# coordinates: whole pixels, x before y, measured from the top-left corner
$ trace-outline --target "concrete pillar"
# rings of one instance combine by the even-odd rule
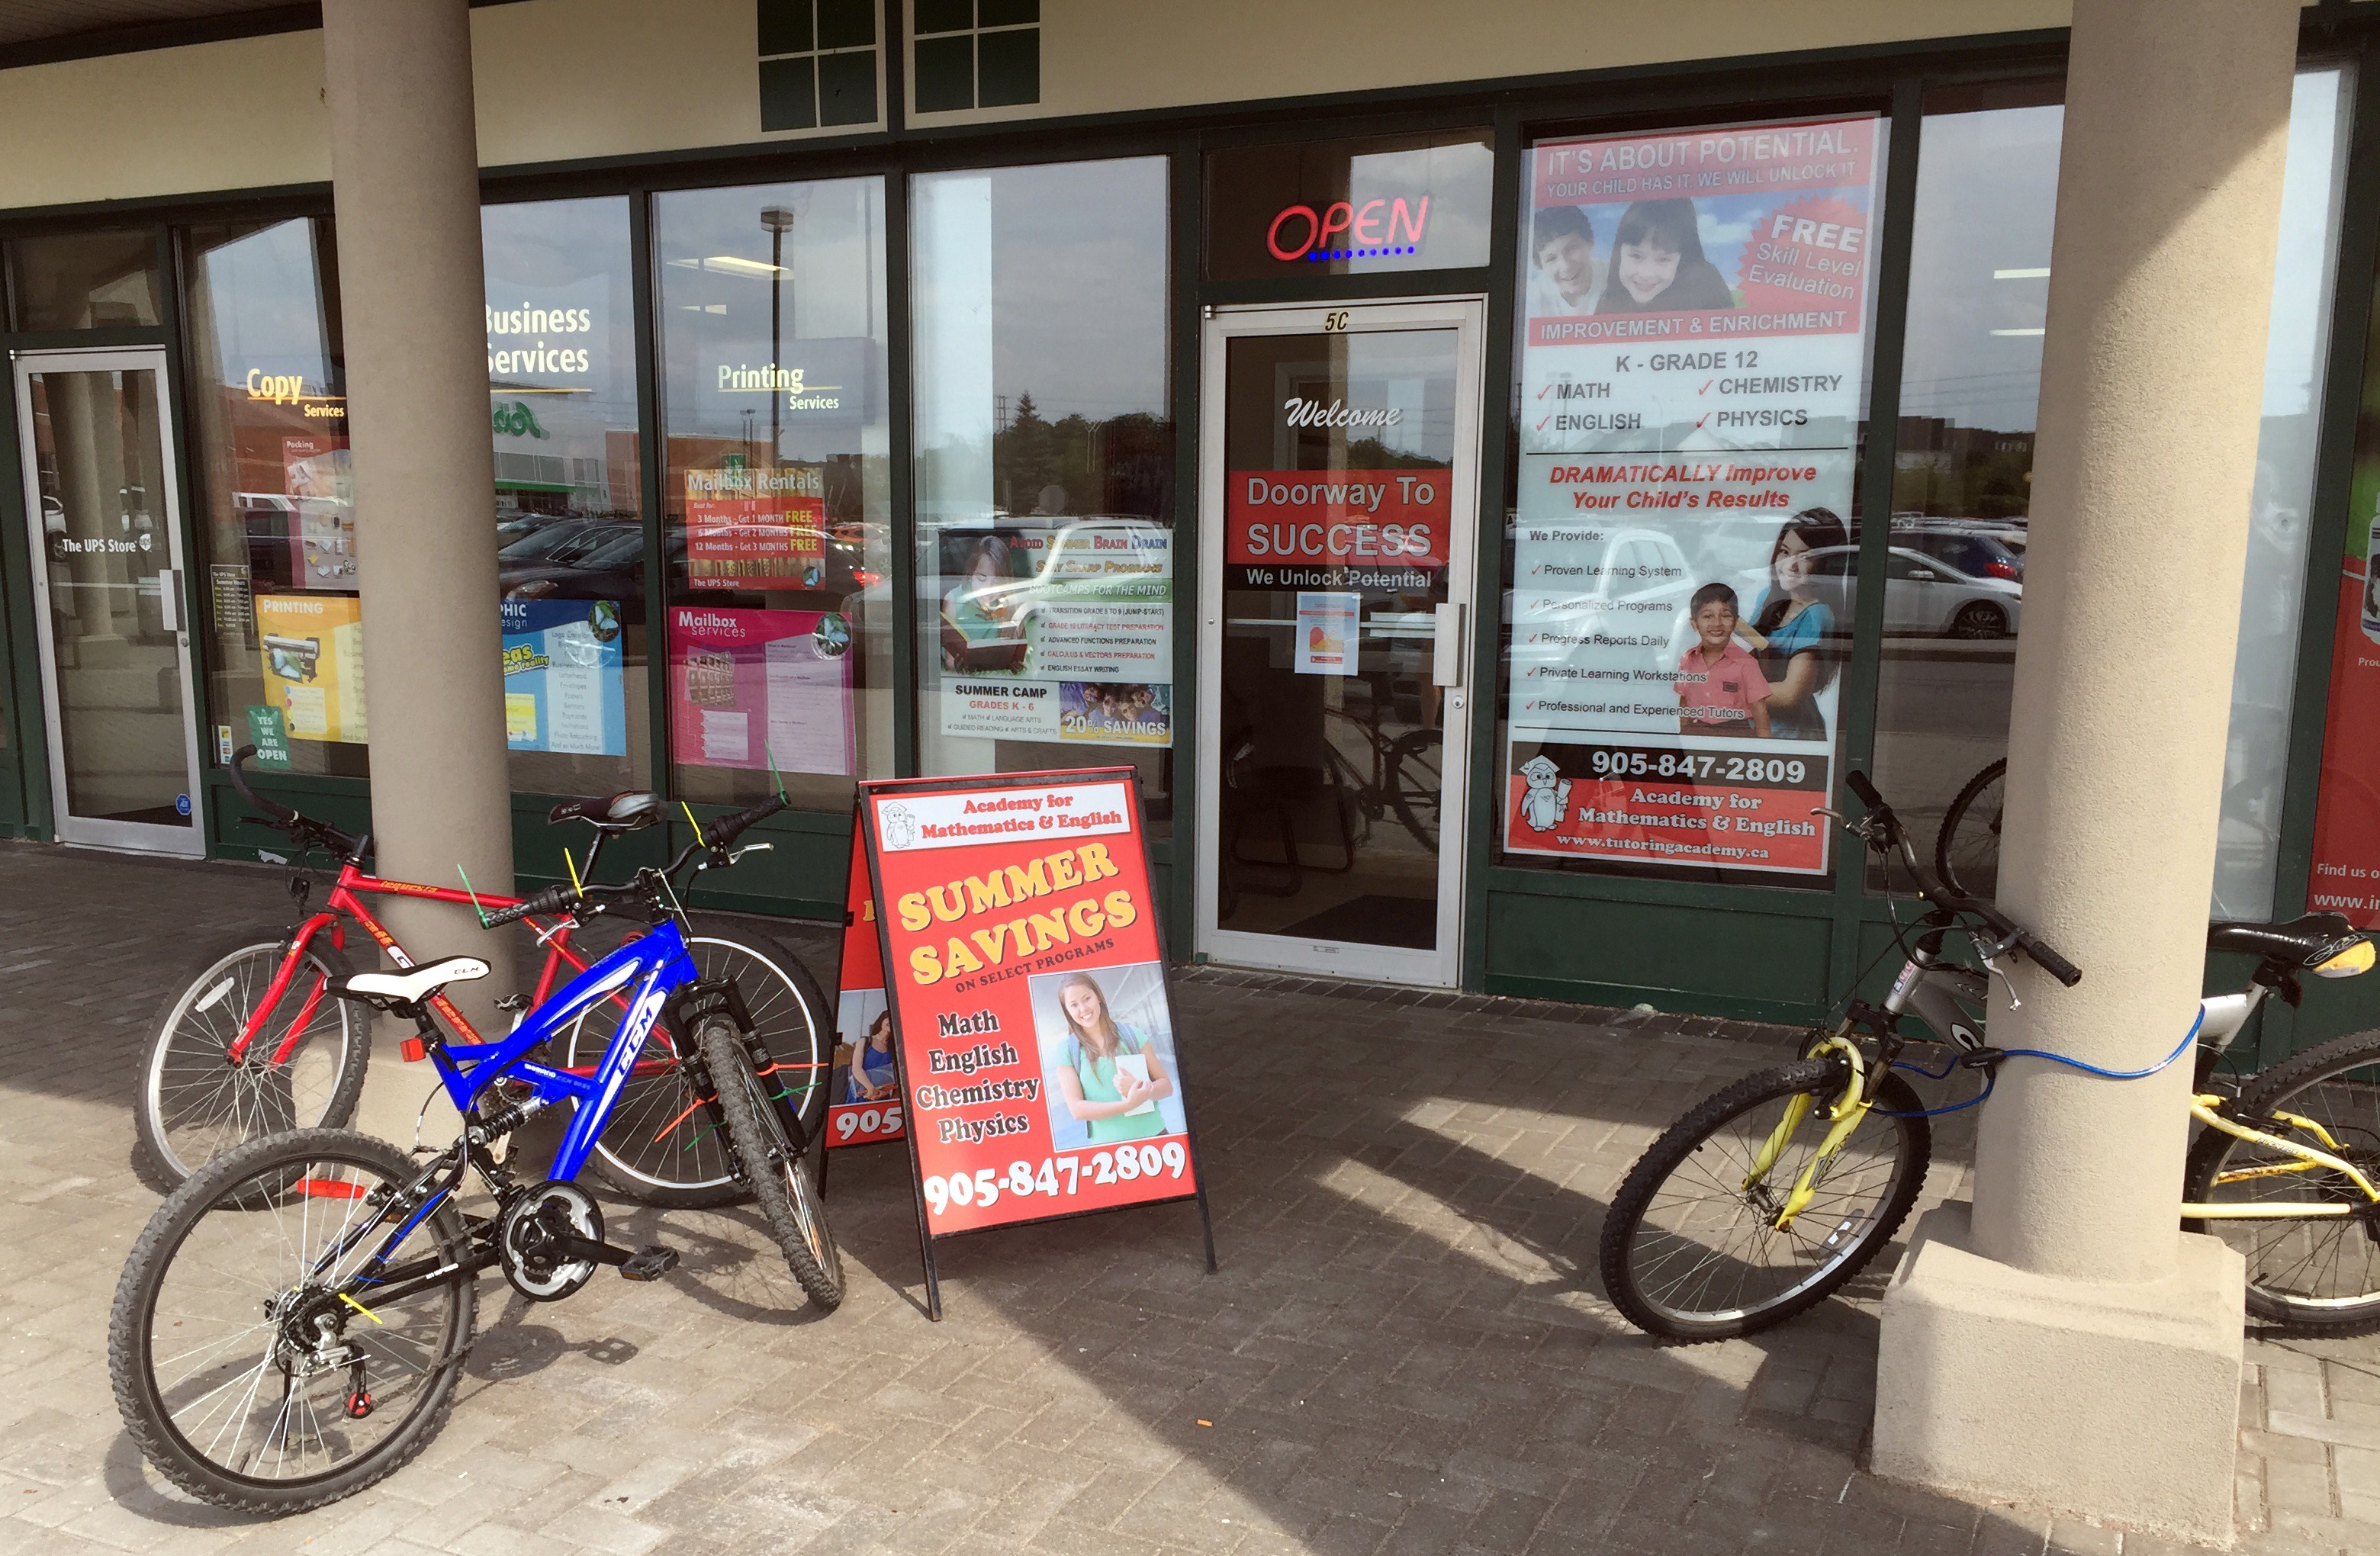
[[[2084,970],[2073,991],[2021,964],[2018,1008],[2000,992],[1990,1014],[1991,1040],[2133,1070],[2164,1059],[2189,1028],[2199,998],[2300,6],[2293,0],[2076,0],[2039,412],[2022,633],[2016,665],[1999,903]],[[1887,1300],[1875,1441],[1878,1473],[2228,1541],[2241,1322],[2240,1260],[2221,1243],[2177,1230],[2190,1070],[2187,1060],[2150,1081],[2110,1081],[2038,1061],[2010,1062],[1981,1121],[1973,1200],[1925,1217]]]
[[[324,0],[324,48],[365,650],[373,822],[382,875],[456,886],[458,864],[480,892],[509,893],[513,879],[483,315],[483,271],[468,0]],[[508,937],[486,934],[468,908],[382,898],[390,926],[418,958],[465,953],[495,962],[495,976],[452,991],[471,1020],[503,1029],[491,1001],[513,987]],[[401,1066],[384,1044],[370,1076],[401,1095],[405,1127],[433,1077],[426,1066]],[[367,1095],[366,1126],[385,1131],[392,1115]]]

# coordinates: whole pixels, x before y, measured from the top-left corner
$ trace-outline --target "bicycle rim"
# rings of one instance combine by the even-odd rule
[[[1844,1087],[1839,1067],[1813,1064],[1749,1078],[1686,1115],[1647,1152],[1614,1203],[1621,1234],[1606,1257],[1615,1301],[1649,1330],[1676,1337],[1717,1337],[1762,1328],[1812,1305],[1850,1279],[1898,1227],[1922,1180],[1926,1151],[1922,1122],[1870,1111],[1816,1177],[1813,1197],[1783,1230],[1775,1224],[1783,1203],[1816,1154],[1830,1127],[1827,1112]],[[1755,1178],[1755,1162],[1798,1097],[1811,1100],[1807,1113],[1783,1144],[1768,1172]],[[1886,1106],[1901,1106],[1900,1087]]]
[[[372,1257],[387,1233],[370,1224],[377,1211],[373,1193],[409,1178],[413,1171],[334,1144],[273,1153],[251,1168],[197,1185],[203,1204],[153,1256],[161,1264],[140,1314],[139,1364],[146,1374],[144,1394],[178,1457],[233,1486],[297,1489],[356,1472],[402,1444],[410,1428],[451,1392],[451,1369],[469,1338],[468,1275],[394,1301],[371,1301],[369,1311],[327,1295]],[[388,1254],[391,1265],[430,1258],[450,1262],[457,1252],[432,1217],[415,1228]],[[369,1407],[357,1414],[358,1380]]]
[[[1954,891],[1988,900],[1995,896],[2005,792],[2006,764],[2004,760],[1988,765],[1975,775],[1954,800],[1942,823],[1936,848],[1937,871]]]
[[[655,1024],[594,1148],[608,1174],[616,1174],[625,1186],[673,1192],[729,1191],[735,1184],[728,1143],[714,1128],[664,1024]],[[775,1076],[796,1099],[801,1117],[822,1122],[831,1054],[830,1018],[781,964],[792,954],[699,933],[688,938],[688,949],[703,979],[732,979],[742,995],[758,1036],[781,1068]],[[568,1063],[575,1066],[596,1064],[617,1029],[618,1007],[606,1003],[582,1015],[571,1032]]]
[[[291,1026],[327,969],[310,957],[294,977],[238,1064],[228,1060],[231,1047],[261,1003],[287,954],[285,943],[273,942],[240,946],[204,968],[170,1009],[149,1055],[142,1097],[156,1150],[176,1177],[186,1177],[225,1150],[266,1135],[345,1122],[339,1104],[351,1052],[360,1035],[349,1027],[357,1018],[349,1003],[323,995],[291,1044]]]
[[[2215,1220],[2194,1223],[2237,1248],[2246,1263],[2249,1304],[2257,1316],[2277,1322],[2338,1327],[2380,1321],[2380,1221],[2352,1215],[2270,1221]],[[2380,1045],[2363,1044],[2295,1076],[2286,1065],[2270,1072],[2271,1086],[2251,1082],[2231,1112],[2263,1122],[2253,1125],[2341,1159],[2374,1183],[2380,1183]],[[2369,1197],[2347,1176],[2327,1168],[2310,1168],[2286,1152],[2217,1131],[2203,1138],[2192,1162],[2187,1198],[2197,1203],[2361,1207]],[[2312,1121],[2336,1143],[2328,1146],[2313,1130],[2289,1126],[2283,1113]]]

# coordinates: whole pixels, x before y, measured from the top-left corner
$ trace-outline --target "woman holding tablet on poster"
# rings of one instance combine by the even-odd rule
[[[1173,1086],[1148,1035],[1134,1025],[1112,1020],[1103,990],[1088,973],[1075,973],[1062,985],[1059,997],[1069,1034],[1062,1050],[1063,1065],[1051,1073],[1068,1114],[1086,1125],[1092,1147],[1149,1138],[1165,1133],[1164,1117],[1156,1101],[1173,1093]]]
[[[1827,657],[1824,640],[1836,630],[1831,607],[1815,598],[1811,586],[1810,554],[1817,550],[1849,544],[1849,529],[1831,509],[1814,505],[1793,516],[1781,529],[1769,557],[1770,584],[1753,611],[1751,622],[1737,633],[1753,650],[1770,683],[1767,703],[1771,738],[1823,740],[1828,736],[1824,716],[1817,705],[1818,695],[1831,683],[1834,667]]]

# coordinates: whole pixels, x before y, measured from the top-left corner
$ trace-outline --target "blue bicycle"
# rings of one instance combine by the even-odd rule
[[[735,836],[783,804],[775,800],[723,820],[663,869],[648,869],[620,886],[556,887],[482,918],[491,928],[527,917],[636,910],[653,925],[554,992],[499,1042],[449,1042],[431,1013],[441,988],[488,976],[485,961],[456,955],[402,972],[353,974],[333,981],[330,992],[409,1020],[465,1123],[455,1142],[424,1164],[393,1145],[348,1129],[312,1128],[260,1138],[214,1158],[163,1203],[130,1252],[111,1313],[110,1362],[116,1401],[131,1438],[160,1473],[196,1497],[240,1512],[285,1515],[338,1500],[385,1477],[422,1450],[443,1425],[474,1332],[477,1277],[495,1268],[522,1297],[543,1303],[572,1295],[606,1264],[632,1281],[657,1281],[677,1262],[668,1248],[624,1249],[605,1241],[599,1204],[576,1183],[658,1023],[687,1061],[689,1094],[726,1142],[733,1173],[753,1193],[794,1276],[816,1307],[832,1311],[844,1294],[841,1258],[821,1204],[817,1159],[795,1102],[808,1076],[783,1080],[732,979],[703,979],[690,953],[672,877],[699,851],[702,869],[734,862]],[[625,998],[630,1011],[591,1070],[559,1069],[532,1057],[600,1000]],[[547,1179],[523,1184],[492,1148],[529,1119],[562,1102],[575,1105]],[[492,1214],[467,1212],[457,1197],[469,1175],[492,1197]]]

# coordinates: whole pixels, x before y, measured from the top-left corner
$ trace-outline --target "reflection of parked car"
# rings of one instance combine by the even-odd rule
[[[2022,584],[2007,578],[1972,576],[1923,551],[1896,544],[1888,553],[1885,632],[1897,635],[1939,635],[1968,638],[1996,638],[2014,634],[2019,627]],[[1848,633],[1856,604],[1858,548],[1846,546],[1821,549],[1811,555],[1812,593],[1833,609],[1839,631]]]
[[[1971,577],[1991,577],[2022,583],[2024,566],[2022,556],[1995,537],[1962,526],[1925,524],[1910,526],[1895,525],[1891,537],[1895,544],[1925,553]]]
[[[551,598],[600,599],[631,602],[642,600],[645,556],[645,530],[639,522],[595,522],[571,528],[557,539],[549,539],[561,525],[538,530],[500,553],[500,590],[504,598],[526,599]],[[666,555],[682,558],[686,545],[682,532],[671,536]]]

